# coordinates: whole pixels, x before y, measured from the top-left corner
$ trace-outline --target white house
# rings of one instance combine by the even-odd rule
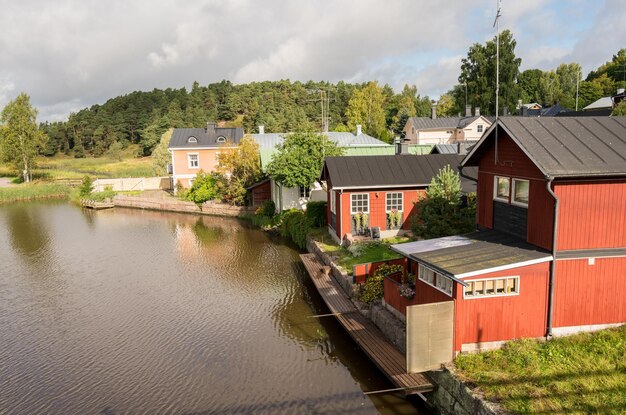
[[[442,144],[451,144],[464,141],[476,141],[480,139],[485,131],[491,126],[492,122],[485,117],[480,115],[480,108],[476,107],[474,116],[471,115],[471,107],[466,107],[466,117],[446,117],[438,118],[436,114],[436,107],[433,105],[432,110],[431,117],[412,117],[408,119],[404,128],[405,140],[412,144],[429,144],[433,145]]]

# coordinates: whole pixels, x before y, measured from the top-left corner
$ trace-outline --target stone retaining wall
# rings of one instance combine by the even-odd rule
[[[116,195],[113,199],[114,206],[166,211],[201,214],[238,217],[248,215],[253,213],[253,209],[249,207],[232,206],[227,204],[209,202],[205,202],[201,208],[193,202],[178,200],[173,198],[169,199],[162,199],[120,195]]]

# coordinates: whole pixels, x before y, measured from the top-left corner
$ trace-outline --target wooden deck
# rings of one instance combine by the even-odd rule
[[[406,373],[406,358],[384,335],[371,321],[361,314],[336,282],[330,277],[321,272],[323,265],[315,254],[302,254],[300,257],[312,280],[329,309],[331,313],[336,314],[337,319],[360,347],[389,379],[398,388],[403,388],[406,394],[412,394],[434,390],[434,385],[428,377],[420,373]]]
[[[116,206],[110,201],[101,202],[92,200],[85,199],[81,199],[80,202],[82,206],[82,207],[97,210],[112,208]]]

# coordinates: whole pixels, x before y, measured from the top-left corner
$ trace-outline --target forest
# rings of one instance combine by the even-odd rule
[[[225,80],[204,86],[195,81],[190,89],[155,89],[151,91],[136,91],[70,114],[68,121],[39,124],[48,137],[43,153],[47,156],[63,153],[79,158],[89,155],[97,157],[105,154],[113,147],[116,151],[131,144],[139,144],[138,156],[150,155],[164,132],[173,127],[202,127],[209,121],[217,121],[227,126],[242,126],[246,133],[256,133],[259,125],[265,125],[265,132],[284,132],[328,129],[332,131],[354,131],[357,124],[362,124],[364,132],[388,142],[400,134],[409,116],[430,116],[431,101],[429,97],[420,95],[416,86],[405,85],[397,94],[388,84],[380,85],[376,82],[357,83],[313,81],[304,82],[285,80],[235,84]],[[500,38],[500,111],[517,112],[518,100],[546,105],[557,103],[569,109],[575,110],[577,89],[579,109],[626,86],[626,49],[621,49],[607,62],[583,77],[579,63],[564,63],[551,70],[529,69],[520,72],[521,59],[515,56],[516,41],[510,31],[503,31]],[[467,56],[461,60],[458,82],[437,101],[437,116],[454,116],[464,113],[466,105],[480,108],[483,115],[495,115],[495,39],[484,44],[476,43],[470,47]]]

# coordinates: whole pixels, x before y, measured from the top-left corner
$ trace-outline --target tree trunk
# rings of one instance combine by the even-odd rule
[[[23,158],[24,167],[23,174],[23,178],[24,182],[29,183],[30,181],[30,173],[28,167],[28,163],[26,157]]]

